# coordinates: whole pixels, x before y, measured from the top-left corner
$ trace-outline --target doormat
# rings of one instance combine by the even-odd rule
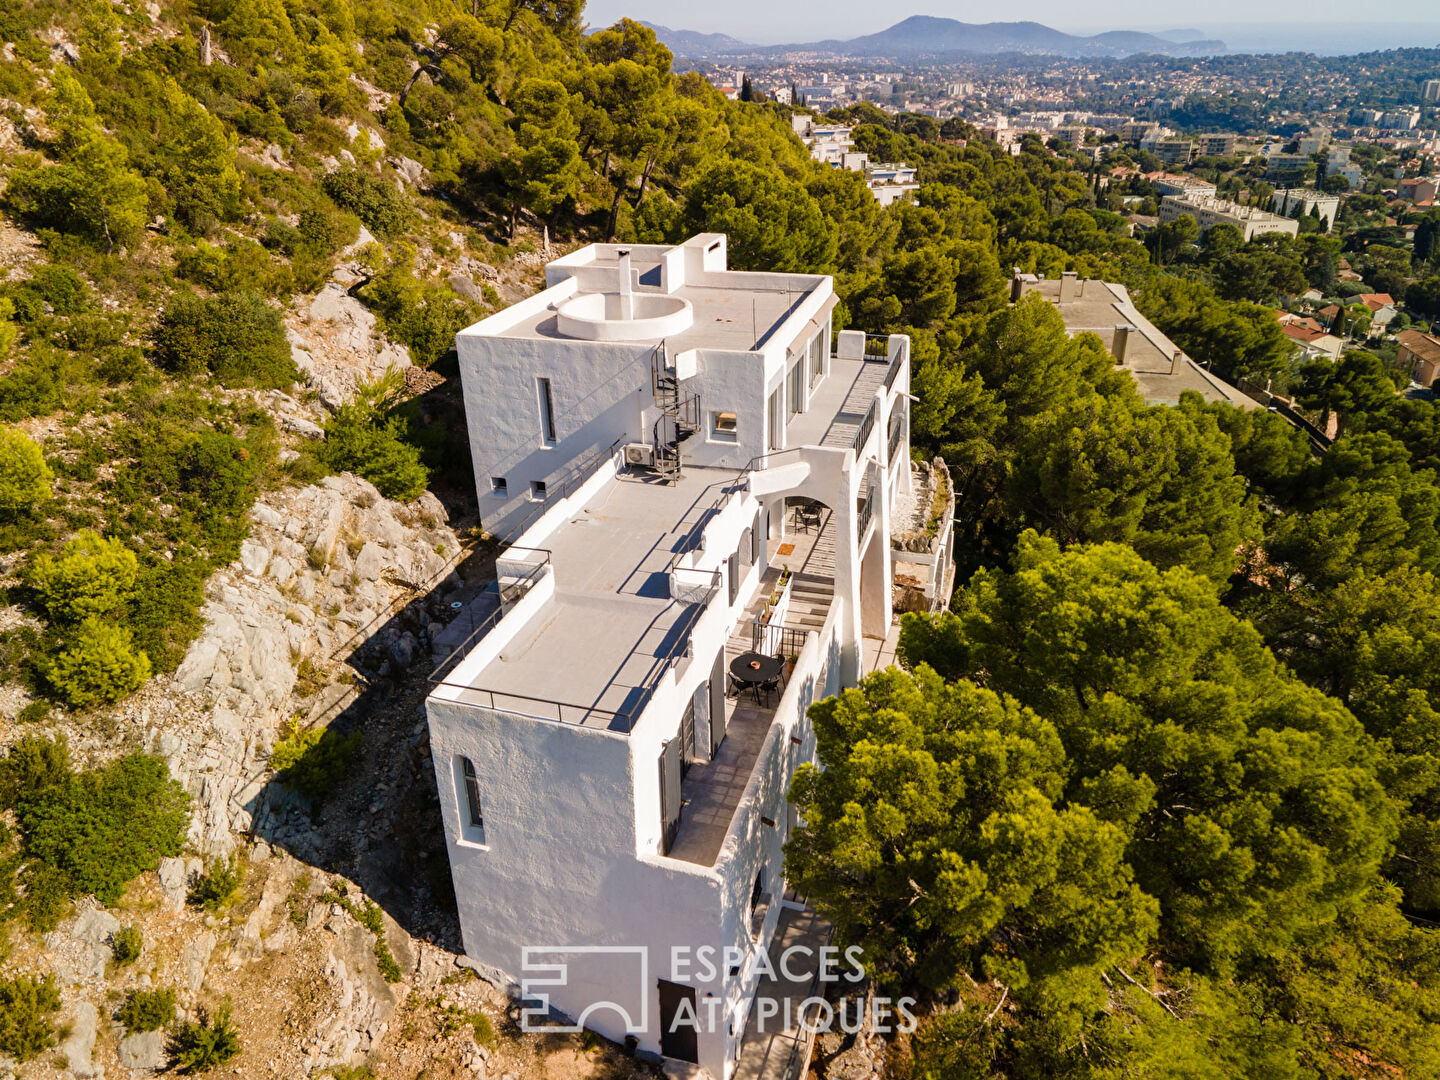
[[[792,543],[783,543],[777,547],[777,554],[781,556],[787,556],[793,554],[795,550],[795,545]]]

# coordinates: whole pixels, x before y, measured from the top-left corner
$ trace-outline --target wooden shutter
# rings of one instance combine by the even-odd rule
[[[668,741],[662,748],[659,761],[662,825],[662,854],[668,854],[674,843],[679,824],[681,808],[681,763],[680,742],[678,738]]]

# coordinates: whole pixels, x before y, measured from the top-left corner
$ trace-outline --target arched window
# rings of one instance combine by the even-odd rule
[[[457,758],[456,765],[457,779],[462,801],[459,808],[465,839],[484,843],[484,818],[479,785],[476,770],[470,758],[461,756]]]

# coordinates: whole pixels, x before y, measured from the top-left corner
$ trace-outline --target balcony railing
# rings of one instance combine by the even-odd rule
[[[874,512],[875,496],[875,485],[871,484],[865,495],[858,501],[857,512],[858,517],[857,534],[857,539],[863,542]]]
[[[862,454],[876,423],[878,411],[878,401],[872,400],[870,407],[867,411],[863,420],[858,429],[852,442],[852,446],[858,456]]]
[[[891,360],[884,381],[884,386],[887,392],[893,391],[896,382],[900,371],[908,358],[908,348],[898,348]]]
[[[896,407],[891,416],[886,459],[888,465],[893,465],[900,444],[903,440],[905,425],[903,411]]]
[[[544,549],[521,549],[512,547],[509,551],[525,552],[538,557],[526,560],[528,568],[508,575],[506,580],[500,588],[501,605],[474,628],[460,644],[441,663],[431,674],[429,681],[432,686],[442,685],[447,676],[464,659],[475,643],[487,635],[509,611],[514,604],[524,597],[550,568],[551,553]]]

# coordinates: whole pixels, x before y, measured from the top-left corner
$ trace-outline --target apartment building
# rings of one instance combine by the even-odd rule
[[[1333,227],[1339,208],[1340,201],[1338,197],[1303,188],[1278,189],[1272,194],[1271,207],[1277,214],[1288,217],[1294,215],[1298,209],[1301,215],[1315,214],[1323,220],[1327,231]]]
[[[1424,387],[1432,387],[1440,378],[1440,337],[1414,329],[1408,329],[1398,335],[1399,346],[1396,361],[1397,368],[1404,373],[1415,383]]]
[[[1238,138],[1237,134],[1229,133],[1200,135],[1197,139],[1199,157],[1228,157],[1233,156]]]
[[[1168,137],[1161,137],[1153,135],[1141,140],[1140,148],[1154,154],[1166,165],[1186,165],[1193,161],[1196,155],[1196,144],[1188,138]]]
[[[497,559],[498,608],[441,667],[426,708],[465,951],[475,964],[545,1010],[665,1060],[670,1075],[777,1076],[804,1033],[754,1006],[787,990],[764,964],[774,941],[817,943],[814,916],[786,892],[781,846],[797,821],[786,795],[796,768],[815,754],[807,706],[856,682],[891,631],[896,578],[922,582],[910,606],[932,607],[949,597],[952,497],[938,527],[929,522],[934,477],[910,462],[910,339],[831,331],[836,296],[830,276],[728,270],[723,234],[701,234],[677,246],[593,244],[548,264],[545,289],[456,335],[475,478],[486,528],[512,542]],[[935,542],[912,543],[917,528]]]
[[[1185,214],[1195,219],[1202,232],[1217,224],[1230,224],[1239,229],[1246,243],[1256,236],[1271,233],[1298,235],[1298,222],[1254,207],[1244,206],[1229,200],[1197,195],[1170,195],[1161,199],[1158,217],[1160,224],[1172,221]]]
[[[1422,104],[1428,105],[1435,104],[1440,101],[1440,79],[1431,79],[1423,81],[1421,89],[1421,94]]]
[[[1266,171],[1267,175],[1291,173],[1301,173],[1313,163],[1311,155],[1304,153],[1290,153],[1277,151],[1268,155],[1266,161]]]
[[[1160,196],[1177,195],[1215,196],[1218,192],[1215,184],[1199,177],[1170,174],[1161,174],[1153,178],[1152,183]]]

